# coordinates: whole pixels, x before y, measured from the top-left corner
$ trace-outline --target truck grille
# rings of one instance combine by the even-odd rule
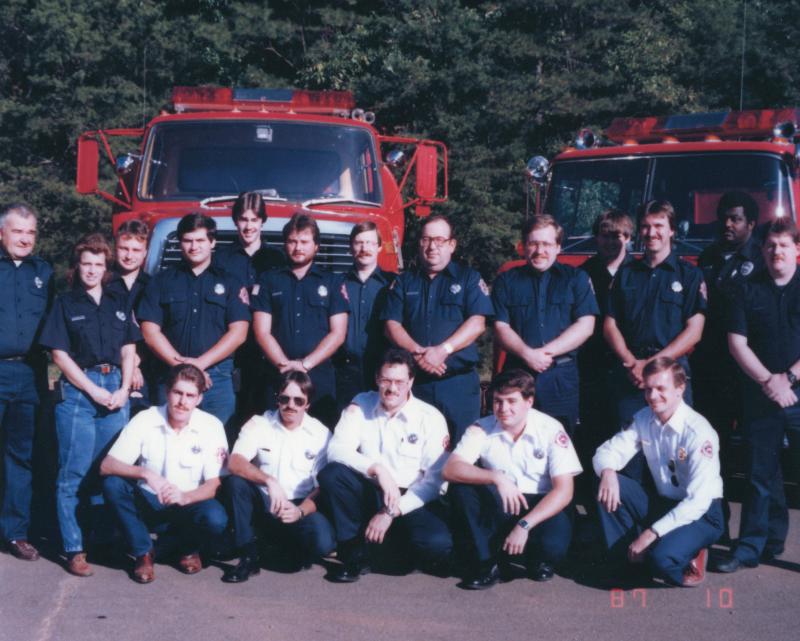
[[[349,245],[349,236],[342,234],[329,234],[321,233],[320,238],[320,246],[315,261],[319,265],[334,272],[340,273],[349,269],[352,263],[352,257]],[[159,267],[161,270],[178,264],[181,260],[181,251],[176,232],[172,232],[167,235],[161,263]],[[262,234],[262,242],[271,247],[283,252],[283,240],[280,232],[268,232]],[[218,230],[216,248],[225,247],[233,243],[237,236],[235,232]]]

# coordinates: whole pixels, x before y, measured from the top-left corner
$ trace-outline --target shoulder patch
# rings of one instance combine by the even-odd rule
[[[488,286],[484,280],[483,278],[480,278],[478,285],[481,291],[484,295],[488,296],[490,295],[490,291]]]
[[[707,287],[706,283],[703,279],[701,282],[699,290],[700,294],[704,300],[708,300]]]
[[[349,296],[344,282],[342,282],[341,285],[340,290],[343,297],[347,302],[350,302]]]
[[[239,292],[239,298],[244,305],[248,305],[249,307],[250,302],[248,293],[245,287],[241,287],[240,291]]]
[[[563,448],[567,448],[570,443],[569,437],[564,430],[559,430],[556,435],[554,441],[556,445]]]
[[[223,447],[219,447],[216,454],[218,462],[221,463],[225,463],[228,457],[228,453],[227,449]]]
[[[713,446],[710,440],[706,440],[703,444],[700,449],[700,453],[705,457],[710,459],[714,456],[714,451]]]
[[[450,449],[450,445],[451,443],[449,434],[446,434],[443,439],[442,446],[444,450],[449,451]]]

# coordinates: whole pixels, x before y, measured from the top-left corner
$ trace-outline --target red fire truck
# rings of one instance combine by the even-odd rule
[[[218,227],[218,246],[232,242],[236,235],[229,211],[239,192],[257,190],[267,199],[269,218],[264,228],[264,241],[272,246],[281,247],[281,228],[296,210],[312,214],[320,225],[321,243],[318,262],[338,272],[350,266],[348,235],[354,223],[374,220],[385,242],[380,266],[394,270],[401,268],[405,209],[413,209],[417,216],[428,216],[432,205],[447,198],[447,149],[441,142],[381,134],[374,128],[374,114],[357,108],[351,92],[195,87],[175,87],[170,105],[142,129],[107,129],[83,133],[78,140],[77,192],[98,195],[113,203],[113,229],[126,220],[137,217],[151,226],[152,238],[146,269],[151,273],[180,260],[176,228],[181,216],[195,210],[215,217]],[[114,155],[110,140],[119,137],[140,139],[137,152]],[[105,181],[116,186],[104,189],[99,157],[106,155],[111,173]]]
[[[629,212],[635,219],[639,206],[653,199],[667,199],[675,208],[678,218],[675,246],[680,255],[695,257],[713,240],[716,229],[716,207],[721,196],[732,189],[749,193],[759,205],[761,223],[779,216],[797,217],[800,182],[798,175],[800,131],[800,109],[727,111],[658,117],[616,118],[601,136],[588,129],[580,131],[573,144],[550,161],[538,155],[528,162],[527,171],[536,212],[552,214],[565,229],[561,260],[578,265],[596,250],[591,231],[593,220],[605,209],[616,208]]]

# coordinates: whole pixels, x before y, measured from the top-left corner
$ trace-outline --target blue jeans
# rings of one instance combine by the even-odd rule
[[[161,504],[155,494],[141,488],[135,481],[117,476],[106,476],[103,482],[104,496],[114,512],[125,535],[131,554],[135,557],[143,556],[153,548],[150,532],[150,528],[154,529],[160,525],[166,525],[176,529],[181,541],[181,554],[189,554],[198,552],[203,544],[215,545],[227,527],[227,517],[224,507],[214,498],[183,506]]]
[[[61,532],[63,548],[66,553],[78,552],[84,550],[81,523],[88,529],[89,525],[83,516],[87,501],[95,505],[103,504],[98,471],[99,463],[106,453],[116,436],[128,422],[129,412],[128,404],[113,412],[95,404],[86,393],[81,391],[63,378],[64,400],[56,405],[55,418],[58,441],[59,468],[56,484],[56,499],[58,523]],[[91,381],[104,389],[113,392],[120,388],[121,376],[119,369],[115,367],[107,374],[89,370],[85,373]],[[97,532],[99,536],[111,534]]]
[[[32,493],[32,458],[36,411],[38,400],[34,370],[27,363],[15,361],[0,361],[0,434],[2,438],[2,449],[4,476],[4,489],[0,514],[0,536],[7,541],[28,538]]]
[[[203,394],[203,399],[199,407],[219,419],[227,428],[236,408],[236,399],[233,387],[232,375],[233,367],[233,359],[229,358],[205,370],[212,382],[212,387]],[[159,381],[157,397],[159,406],[166,403],[166,389],[163,379]]]

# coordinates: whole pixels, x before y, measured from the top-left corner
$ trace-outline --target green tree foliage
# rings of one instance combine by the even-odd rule
[[[29,201],[43,213],[41,250],[62,265],[72,242],[83,231],[109,227],[109,207],[103,200],[79,197],[74,190],[75,142],[80,132],[100,128],[141,126],[167,101],[172,85],[290,86],[353,90],[360,105],[375,111],[383,131],[416,134],[444,141],[450,149],[450,200],[442,209],[454,219],[463,255],[489,277],[503,260],[512,257],[525,206],[524,162],[533,152],[553,154],[582,126],[604,127],[612,117],[739,107],[743,23],[747,15],[747,37],[744,55],[744,108],[800,105],[794,45],[799,38],[793,3],[771,1],[695,0],[659,1],[561,0],[477,2],[462,0],[350,0],[261,2],[241,0],[6,0],[0,7],[0,199]]]

